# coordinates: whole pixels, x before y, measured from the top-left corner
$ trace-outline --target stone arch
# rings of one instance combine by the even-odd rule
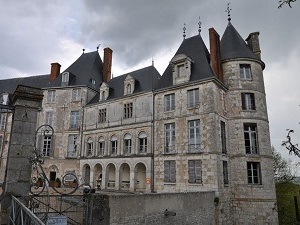
[[[134,189],[137,191],[146,191],[146,173],[147,169],[145,164],[141,162],[140,162],[136,164],[134,170],[134,182],[135,180]]]
[[[91,168],[89,164],[85,164],[82,168],[82,175],[83,181],[81,181],[85,184],[90,184],[90,178]]]
[[[113,163],[109,163],[106,168],[106,180],[105,182],[107,189],[115,189],[116,183],[116,167]]]
[[[99,163],[97,163],[94,167],[94,176],[93,181],[94,179],[94,184],[96,184],[96,187],[99,188],[101,187],[101,185],[103,174],[103,166]]]
[[[120,189],[123,190],[129,190],[130,186],[130,166],[126,163],[122,163],[124,164],[121,164],[119,171],[119,179]]]

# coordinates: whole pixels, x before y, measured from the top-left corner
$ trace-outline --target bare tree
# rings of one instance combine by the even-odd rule
[[[290,8],[292,8],[291,4],[292,2],[296,2],[296,0],[279,0],[278,4],[279,2],[279,4],[278,8],[282,8],[283,6],[287,4],[287,6],[288,4]]]

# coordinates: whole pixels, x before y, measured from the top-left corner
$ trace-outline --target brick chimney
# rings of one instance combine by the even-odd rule
[[[60,64],[56,62],[57,63],[51,63],[51,67],[50,80],[51,81],[55,80],[60,73],[60,69],[61,65]]]
[[[260,60],[261,58],[261,52],[259,42],[259,32],[252,32],[254,33],[250,33],[246,40],[246,41],[248,45],[254,53]]]
[[[213,70],[217,76],[217,78],[223,82],[223,73],[221,61],[220,46],[220,37],[218,33],[216,32],[214,28],[210,28],[209,31],[210,49],[210,53],[211,65]]]
[[[108,47],[104,49],[104,53],[103,70],[103,76],[104,82],[108,82],[111,78],[111,74],[112,58],[112,53],[113,51],[109,48]]]

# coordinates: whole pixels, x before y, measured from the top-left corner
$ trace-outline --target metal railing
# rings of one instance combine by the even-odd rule
[[[11,195],[12,199],[11,208],[9,219],[10,219],[10,224],[15,225],[28,225],[26,224],[35,225],[46,225],[31,211],[19,200],[16,197],[12,196]]]

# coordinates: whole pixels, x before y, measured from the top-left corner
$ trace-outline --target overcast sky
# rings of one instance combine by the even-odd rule
[[[96,50],[97,45],[101,44],[99,51],[103,58],[103,48],[110,47],[113,51],[113,66],[112,71],[115,76],[150,65],[153,57],[155,66],[161,75],[183,39],[182,34],[183,23],[186,23],[186,29],[187,38],[198,33],[199,15],[202,23],[201,34],[209,49],[208,29],[213,26],[218,32],[222,36],[228,22],[226,13],[227,1],[221,0],[158,0],[154,1],[144,0],[41,0],[37,1],[31,0],[0,0],[1,5],[0,12],[0,79],[46,74],[50,73],[50,63],[59,62],[64,70],[81,55],[83,47],[87,52]],[[277,10],[278,0],[254,0],[248,1],[230,0],[232,23],[244,39],[248,34],[256,31],[260,31],[260,44],[262,52],[262,59],[266,65],[264,76],[267,98],[272,145],[287,158],[287,151],[280,145],[285,138],[287,128],[294,129],[295,133],[292,137],[294,141],[300,143],[300,97],[300,71],[298,67],[300,63],[300,29],[299,25],[300,17],[300,0],[294,3],[292,9],[287,6]]]

